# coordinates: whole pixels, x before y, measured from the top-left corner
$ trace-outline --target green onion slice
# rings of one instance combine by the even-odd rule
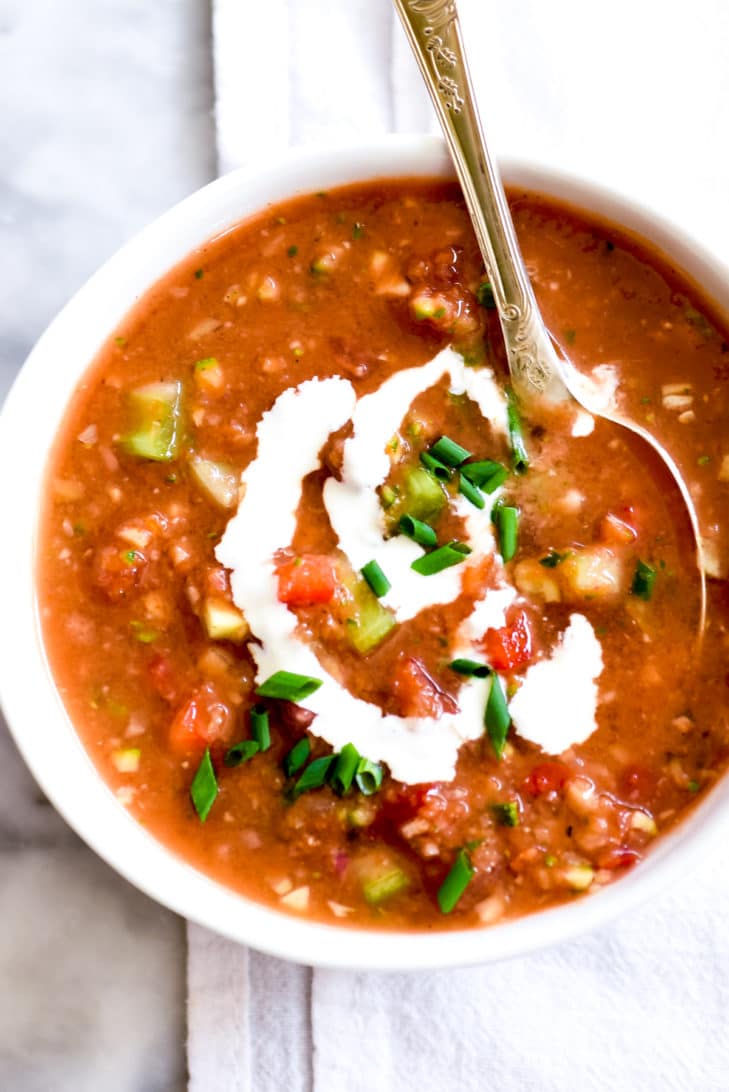
[[[293,786],[292,795],[294,800],[303,793],[321,787],[325,784],[331,767],[337,759],[337,755],[330,755],[313,760]]]
[[[378,791],[382,783],[383,777],[383,769],[381,765],[366,758],[361,758],[358,764],[355,776],[356,783],[361,793],[366,796],[371,795]]]
[[[498,676],[494,674],[492,678],[491,686],[485,712],[485,720],[486,730],[497,758],[501,759],[504,749],[511,721],[502,685]]]
[[[480,460],[472,463],[468,463],[460,468],[461,475],[465,477],[475,486],[487,493],[492,493],[503,484],[508,475],[508,470],[501,463],[491,460]]]
[[[492,518],[498,532],[500,553],[504,562],[510,561],[516,553],[518,541],[518,529],[519,511],[516,507],[497,504],[493,509]]]
[[[271,741],[270,733],[269,716],[265,706],[257,704],[252,707],[250,715],[251,727],[251,732],[254,740],[258,745],[260,751],[265,751],[270,747]]]
[[[411,564],[411,568],[421,575],[433,575],[447,568],[454,566],[463,562],[468,554],[472,552],[470,547],[463,543],[454,540],[447,544],[416,560]]]
[[[566,551],[561,553],[551,549],[547,555],[539,560],[539,564],[547,568],[555,568],[570,556],[570,551]]]
[[[256,740],[244,740],[230,748],[224,756],[224,765],[227,767],[236,767],[248,761],[262,749]]]
[[[420,453],[420,459],[425,468],[436,477],[439,481],[448,481],[452,476],[453,472],[451,468],[440,460],[427,452]]]
[[[431,456],[447,466],[454,468],[458,467],[470,457],[472,453],[467,450],[447,436],[442,436],[437,442],[430,447],[429,452]]]
[[[449,664],[450,669],[459,674],[470,677],[485,678],[492,674],[492,670],[488,665],[465,658],[457,658]]]
[[[479,489],[466,477],[461,473],[459,476],[459,492],[476,507],[482,510],[485,506],[485,499]]]
[[[330,780],[331,787],[340,795],[346,794],[351,787],[360,761],[360,756],[353,744],[347,743],[337,756]]]
[[[476,297],[477,301],[483,308],[491,310],[496,309],[496,302],[491,284],[487,281],[483,281],[479,285],[476,291]]]
[[[633,579],[631,590],[632,594],[648,602],[652,598],[656,577],[656,571],[652,566],[638,559]]]
[[[520,415],[515,395],[510,391],[508,395],[507,410],[508,431],[512,452],[512,466],[516,474],[524,474],[529,467],[529,460],[524,441]]]
[[[372,560],[362,567],[360,571],[362,576],[369,586],[374,594],[379,598],[385,595],[391,589],[391,583],[385,575],[381,567],[376,560]]]
[[[307,763],[311,750],[311,744],[308,737],[303,737],[294,746],[285,757],[283,761],[284,770],[287,776],[291,777]]]
[[[449,913],[454,909],[474,875],[475,871],[465,850],[461,849],[458,853],[451,869],[437,892],[437,899],[441,912],[445,914]]]
[[[315,678],[285,671],[277,671],[256,689],[256,695],[273,699],[299,702],[312,694],[321,687],[322,681]]]
[[[431,547],[437,545],[437,536],[435,530],[428,524],[419,520],[412,516],[405,514],[399,519],[399,530],[404,534],[411,538],[418,543],[426,547]]]
[[[193,804],[201,822],[205,822],[207,818],[218,793],[218,785],[210,754],[209,746],[205,752],[191,784],[190,793]]]
[[[510,801],[506,802],[499,802],[492,805],[492,810],[497,820],[502,826],[515,827],[519,825],[519,809],[517,801]]]

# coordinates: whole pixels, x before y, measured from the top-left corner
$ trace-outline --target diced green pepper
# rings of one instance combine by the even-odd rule
[[[132,390],[129,394],[129,402],[132,413],[132,429],[124,438],[123,444],[126,451],[133,455],[156,461],[167,462],[175,459],[178,453],[182,418],[182,383],[178,381],[152,383]]]

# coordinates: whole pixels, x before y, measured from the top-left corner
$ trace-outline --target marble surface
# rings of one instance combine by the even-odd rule
[[[0,100],[4,104],[0,143],[0,227],[4,273],[0,307],[0,400],[32,344],[63,303],[117,247],[165,208],[211,178],[216,171],[207,0],[0,0]],[[0,1086],[9,1092],[164,1092],[185,1087],[184,1014],[185,939],[183,922],[139,894],[86,849],[43,798],[20,759],[4,723],[0,722]]]

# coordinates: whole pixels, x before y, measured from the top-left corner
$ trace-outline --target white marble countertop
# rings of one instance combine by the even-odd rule
[[[1,223],[5,278],[0,304],[0,400],[35,339],[70,295],[123,242],[165,208],[211,178],[215,171],[208,3],[199,0],[0,0],[0,99],[4,104],[0,149]],[[185,1085],[184,1016],[185,943],[183,922],[130,887],[87,849],[43,799],[0,720],[0,1019],[0,1089],[16,1092],[168,1092]]]

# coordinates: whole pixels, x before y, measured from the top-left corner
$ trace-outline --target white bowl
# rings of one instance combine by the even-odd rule
[[[300,150],[254,170],[239,170],[207,186],[168,212],[117,253],[71,300],[36,344],[18,377],[0,416],[0,505],[4,527],[0,590],[4,621],[0,630],[0,697],[16,743],[44,792],[77,833],[105,860],[137,887],[173,910],[224,935],[280,957],[323,966],[394,970],[434,968],[486,962],[521,954],[592,929],[671,883],[684,883],[686,871],[729,813],[729,780],[725,778],[676,831],[664,836],[650,856],[635,870],[602,891],[540,913],[479,930],[398,933],[341,928],[298,919],[249,900],[206,877],[156,840],[127,813],[100,777],[78,738],[54,685],[41,638],[35,590],[35,560],[38,512],[49,450],[70,397],[103,342],[138,299],[165,272],[201,244],[255,212],[298,193],[313,192],[351,182],[388,177],[451,175],[450,163],[439,139],[395,136],[352,147]],[[506,181],[575,203],[647,237],[693,277],[719,304],[728,299],[729,270],[663,219],[596,186],[535,167],[513,164],[504,167]]]

